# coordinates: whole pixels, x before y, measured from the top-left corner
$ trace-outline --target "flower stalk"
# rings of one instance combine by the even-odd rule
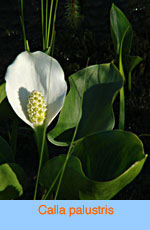
[[[37,195],[37,191],[39,182],[39,178],[42,166],[48,159],[48,150],[46,140],[46,127],[40,127],[40,126],[35,129],[35,131],[36,139],[38,148],[39,156],[39,163],[37,176],[36,181],[34,195],[34,200],[36,200]]]
[[[41,15],[42,31],[43,49],[43,51],[47,53],[48,55],[52,55],[54,46],[55,30],[55,26],[56,16],[58,5],[58,0],[56,0],[56,2],[54,5],[54,0],[51,0],[50,6],[49,7],[48,0],[46,0],[45,12],[45,16],[44,13],[44,2],[45,1],[41,0]],[[48,10],[49,8],[49,12],[48,14]],[[45,21],[45,25],[44,23]]]
[[[42,52],[38,51],[32,53],[25,51],[18,55],[14,62],[8,67],[5,77],[6,83],[6,92],[8,100],[16,114],[26,123],[31,126],[35,133],[39,156],[39,164],[34,195],[34,199],[36,199],[40,172],[42,166],[48,159],[48,151],[46,141],[46,132],[47,128],[60,111],[64,103],[65,98],[67,90],[67,86],[66,82],[64,78],[64,73],[60,65],[57,60],[53,58]]]

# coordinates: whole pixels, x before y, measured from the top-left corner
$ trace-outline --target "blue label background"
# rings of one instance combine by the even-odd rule
[[[144,229],[145,226],[149,230],[150,218],[150,210],[149,212],[150,201],[118,201],[113,201],[0,201],[0,229],[5,230],[9,229],[20,230],[40,230],[38,229],[44,230],[51,229],[55,230],[62,229],[68,230],[89,229],[93,230],[94,229],[106,229],[104,230],[113,229],[117,230]],[[107,214],[99,215],[100,214],[95,215],[91,214],[91,215],[76,215],[69,216],[69,207],[82,207],[84,203],[85,207],[109,206],[114,208],[114,214],[112,215]],[[38,209],[40,205],[45,205],[48,207],[52,207],[55,205],[63,206],[66,211],[66,215],[47,215],[49,214],[41,215],[39,214]]]

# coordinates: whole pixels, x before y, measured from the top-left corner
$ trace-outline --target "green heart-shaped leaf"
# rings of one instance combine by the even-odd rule
[[[131,92],[131,74],[133,70],[142,60],[142,58],[138,56],[134,56],[126,55],[123,57],[123,61],[125,68],[126,72],[127,70],[128,76],[128,88]]]
[[[137,56],[132,56],[128,55],[124,57],[124,62],[126,71],[128,72],[132,72],[135,67],[143,60],[141,57]]]
[[[66,98],[65,103],[60,114],[58,122],[56,126],[53,130],[49,132],[48,137],[49,141],[57,145],[64,146],[68,145],[71,140],[76,126],[78,125],[78,132],[77,130],[76,140],[82,137],[96,132],[100,130],[109,130],[113,129],[115,121],[112,106],[115,96],[122,86],[123,82],[120,74],[116,67],[112,64],[103,64],[91,66],[81,70],[69,77],[70,87],[70,91]],[[78,123],[79,117],[81,122]]]
[[[135,178],[141,170],[146,159],[146,157],[144,154],[143,145],[136,135],[124,131],[116,130],[114,131],[110,131],[100,132],[81,139],[77,142],[72,152],[75,156],[71,156],[68,161],[64,175],[59,192],[58,199],[110,199]],[[40,182],[43,187],[47,189],[49,188],[65,161],[66,155],[61,155],[48,161],[45,165],[41,173]],[[53,192],[56,188],[55,185]]]
[[[25,182],[23,182],[25,178],[23,170],[20,166],[14,163],[6,164],[7,163],[0,165],[0,200],[9,199],[15,199],[22,195],[23,193],[23,189],[21,183],[20,185],[20,181],[24,183]]]
[[[130,132],[119,130],[115,130],[111,131],[106,131],[97,133],[81,139],[76,144],[73,150],[74,155],[75,155],[81,160],[84,172],[91,179],[95,180],[106,181],[111,180],[117,177],[127,170],[133,164],[137,161],[141,161],[144,157],[144,153],[143,144],[137,136]]]
[[[128,74],[128,87],[131,92],[131,73],[134,68],[142,61],[142,58],[134,56],[131,56],[129,55],[132,43],[133,33],[132,28],[130,23],[126,17],[120,9],[113,4],[110,12],[110,21],[112,38],[116,54],[120,55],[119,56],[119,64],[123,71],[124,66]]]
[[[131,47],[132,42],[133,34],[132,28],[130,23],[124,14],[119,8],[114,5],[116,4],[112,4],[112,7],[110,13],[110,25],[112,38],[114,46],[115,52],[119,55],[121,51],[123,55],[128,54],[129,54]],[[120,50],[122,49],[123,51]]]

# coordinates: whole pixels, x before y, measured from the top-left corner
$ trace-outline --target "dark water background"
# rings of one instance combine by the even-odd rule
[[[138,55],[142,57],[143,61],[136,69],[133,74],[133,89],[130,94],[126,88],[126,130],[130,130],[137,134],[150,133],[150,0],[144,0],[80,0],[80,12],[81,16],[80,25],[77,29],[73,29],[70,25],[68,25],[64,15],[65,7],[65,0],[60,0],[58,10],[56,24],[56,42],[54,56],[61,64],[66,74],[66,78],[72,73],[86,66],[88,58],[90,58],[89,64],[102,63],[109,62],[116,59],[111,39],[109,21],[109,16],[111,5],[113,2],[125,13],[132,25],[134,32],[133,44],[131,52],[132,55]],[[5,73],[7,67],[20,52],[24,50],[23,39],[19,16],[18,0],[0,0],[0,11],[0,82],[3,82]],[[24,11],[26,31],[31,51],[42,50],[41,30],[40,7],[40,0],[24,0]],[[128,186],[117,195],[115,199],[150,199],[150,160],[148,159],[142,171],[135,181]],[[147,154],[150,154],[150,137],[141,137]],[[30,152],[27,145],[21,152]],[[28,154],[25,165],[26,163],[28,167],[29,156]],[[22,142],[20,145],[21,139],[17,146],[23,147]],[[57,153],[59,149],[53,147]]]

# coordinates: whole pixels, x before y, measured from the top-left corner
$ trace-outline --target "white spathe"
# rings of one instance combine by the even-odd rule
[[[27,108],[28,98],[30,94],[34,89],[41,92],[47,105],[47,111],[45,123],[47,127],[60,111],[64,103],[65,98],[67,90],[67,86],[66,82],[64,78],[64,73],[59,63],[55,59],[40,51],[35,51],[37,52],[31,53],[26,51],[19,54],[14,61],[8,68],[5,76],[6,84],[6,92],[9,102],[16,113],[22,120],[33,128],[35,128],[33,124],[30,121],[28,117]]]

